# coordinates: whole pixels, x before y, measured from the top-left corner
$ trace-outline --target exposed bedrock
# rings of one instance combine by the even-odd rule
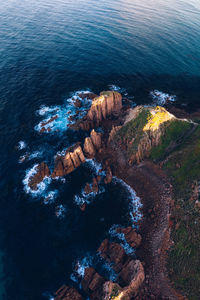
[[[85,292],[89,295],[91,300],[93,300],[102,299],[103,293],[103,284],[107,281],[102,276],[98,274],[94,268],[90,267],[91,268],[86,268],[85,271],[84,277],[81,282],[82,287]]]
[[[82,296],[79,293],[75,288],[64,285],[62,287],[58,289],[56,293],[55,293],[56,295],[54,299],[55,300],[83,300]]]
[[[96,132],[94,129],[93,129],[90,134],[90,137],[86,137],[84,143],[84,148],[83,148],[85,156],[89,158],[94,158],[94,157],[96,153],[101,147],[102,142],[101,139],[101,134]]]
[[[66,150],[65,155],[61,156],[58,155],[55,160],[55,167],[53,172],[52,175],[53,178],[58,176],[62,176],[66,175],[70,173],[79,166],[83,163],[85,162],[85,157],[84,155],[81,147],[80,144],[76,144],[75,146],[71,147]]]
[[[118,280],[119,284],[108,281],[96,272],[95,268],[87,268],[85,271],[84,277],[81,283],[84,291],[89,295],[91,300],[104,299],[104,300],[111,299],[124,299],[131,300],[136,295],[138,290],[140,286],[144,280],[144,272],[143,267],[140,261],[132,259],[131,257],[127,255],[121,245],[117,243],[112,243],[107,239],[102,242],[102,243],[98,250],[101,256],[110,263],[112,263],[112,266],[118,275]]]
[[[131,247],[134,248],[138,248],[140,246],[142,239],[141,235],[136,232],[135,229],[134,229],[130,226],[126,228],[118,228],[115,230],[119,233],[123,233],[126,239],[126,240]]]
[[[109,116],[113,114],[119,113],[122,107],[122,97],[120,93],[112,91],[105,91],[107,92],[102,92],[99,97],[94,98],[91,106],[86,116],[80,121],[79,126],[82,130],[88,130],[92,128],[98,127],[101,123],[104,120]]]
[[[30,179],[28,184],[31,189],[36,190],[37,188],[37,184],[39,184],[44,178],[49,176],[50,175],[50,171],[46,163],[43,162],[36,167],[36,172]]]

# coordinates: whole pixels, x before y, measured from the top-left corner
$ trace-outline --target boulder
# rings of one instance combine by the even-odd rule
[[[89,183],[86,183],[84,190],[85,195],[86,194],[90,194],[92,191],[91,187]]]
[[[83,300],[83,298],[75,288],[64,285],[54,294],[56,295],[54,299],[55,300]]]
[[[123,233],[125,236],[126,240],[130,246],[134,248],[138,248],[140,246],[141,242],[142,239],[140,234],[137,233],[135,229],[134,229],[130,226],[126,228],[118,228],[117,227],[116,232],[121,233]]]
[[[36,167],[36,172],[30,179],[28,184],[31,189],[36,190],[37,188],[37,184],[39,184],[47,175],[47,177],[50,176],[50,171],[46,163],[43,162]]]

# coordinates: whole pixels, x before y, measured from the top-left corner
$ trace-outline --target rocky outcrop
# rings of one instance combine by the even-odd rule
[[[118,273],[118,280],[119,284],[114,284],[113,282],[109,281],[104,284],[103,291],[103,295],[104,295],[103,299],[115,299],[115,297],[119,297],[119,299],[125,299],[129,300],[133,299],[139,288],[143,282],[145,277],[143,268],[142,264],[139,260],[135,260],[128,256],[125,252],[121,245],[116,243],[112,243],[107,239],[102,242],[102,243],[98,250],[103,258],[113,265],[113,269]]]
[[[70,173],[83,163],[85,162],[85,157],[84,155],[81,147],[80,144],[76,144],[76,145],[67,149],[64,156],[57,155],[55,162],[55,167],[53,172],[52,175],[53,178],[58,176],[62,176],[66,175]]]
[[[140,234],[137,233],[135,229],[134,229],[130,226],[126,228],[118,228],[117,227],[116,232],[121,233],[123,233],[126,239],[126,240],[130,246],[134,248],[138,248],[140,246],[141,242],[142,239]]]
[[[84,277],[81,282],[82,287],[85,292],[89,295],[91,300],[93,300],[102,299],[103,291],[103,286],[106,280],[100,275],[98,274],[94,268],[90,267],[91,268],[86,268],[85,271]]]
[[[55,300],[83,300],[83,298],[75,288],[64,285],[54,294],[56,295],[54,299]]]
[[[36,172],[30,179],[28,184],[29,186],[32,190],[36,190],[37,189],[37,185],[46,177],[50,176],[50,171],[46,163],[43,162],[36,167]]]
[[[105,239],[100,246],[98,250],[98,251],[102,257],[106,260],[111,263],[113,263],[113,268],[118,274],[122,269],[122,268],[130,259],[126,253],[125,252],[123,248],[120,244],[112,242],[112,243],[107,239]]]
[[[91,106],[86,116],[86,117],[83,118],[79,124],[79,127],[83,130],[88,130],[92,128],[98,127],[101,123],[104,120],[109,116],[113,114],[119,113],[122,107],[122,97],[120,93],[112,91],[105,91],[107,92],[102,92],[99,97],[94,98]]]
[[[101,134],[96,132],[94,129],[93,129],[90,134],[90,137],[86,137],[84,143],[84,148],[83,148],[85,156],[89,158],[93,158],[98,150],[101,148],[102,141],[101,140]]]
[[[84,149],[84,155],[85,153],[86,157],[90,158],[94,158],[95,154],[96,154],[96,150],[95,150],[94,146],[90,137],[86,137],[84,142],[84,146],[83,151]]]

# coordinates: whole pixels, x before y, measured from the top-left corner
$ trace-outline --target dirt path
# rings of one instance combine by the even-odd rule
[[[123,153],[118,149],[108,147],[110,148],[103,152],[107,153],[100,159],[104,161],[109,159],[114,175],[122,179],[133,188],[141,199],[143,206],[143,219],[140,228],[140,232],[143,239],[141,247],[137,251],[136,255],[144,264],[146,279],[139,293],[138,299],[186,299],[178,294],[171,286],[167,276],[166,263],[166,252],[169,248],[171,244],[170,237],[170,207],[172,204],[172,188],[166,176],[160,167],[148,161],[144,162],[137,166],[133,167],[129,166],[127,163]]]

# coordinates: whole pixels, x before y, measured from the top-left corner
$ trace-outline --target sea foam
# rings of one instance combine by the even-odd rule
[[[172,102],[176,101],[176,96],[174,95],[170,95],[166,93],[161,92],[163,91],[156,90],[154,90],[150,92],[150,96],[151,96],[155,105],[159,105],[162,106],[166,104],[168,102]]]

